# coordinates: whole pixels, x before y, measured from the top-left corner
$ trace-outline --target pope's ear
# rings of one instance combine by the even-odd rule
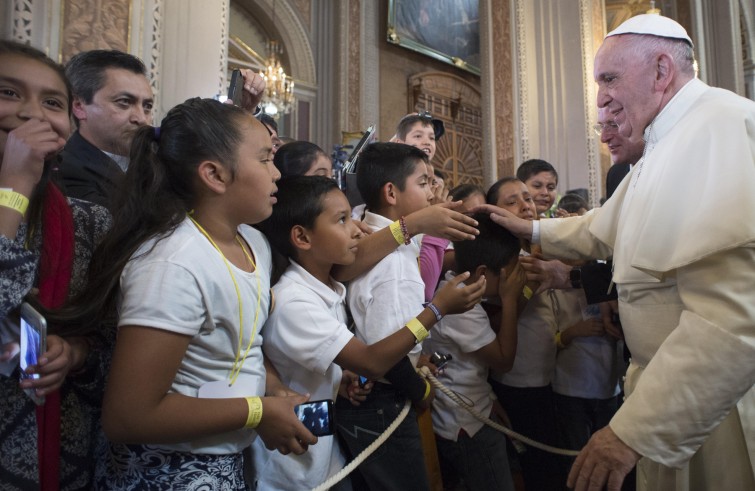
[[[664,92],[671,83],[679,68],[672,57],[665,53],[660,53],[656,59],[656,78],[655,82],[656,88],[659,92]]]
[[[311,247],[311,241],[309,237],[307,229],[300,225],[295,225],[290,232],[290,240],[295,249],[304,250],[309,250]]]

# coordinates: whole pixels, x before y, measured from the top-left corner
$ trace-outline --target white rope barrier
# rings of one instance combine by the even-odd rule
[[[579,451],[558,448],[535,441],[491,420],[474,409],[460,398],[457,394],[446,387],[434,377],[428,367],[424,366],[418,371],[422,376],[429,380],[432,385],[465,409],[473,416],[480,421],[488,425],[514,439],[538,449],[555,454],[573,457],[578,455]]]
[[[573,457],[578,455],[579,451],[558,448],[535,441],[491,420],[474,409],[460,398],[457,394],[446,387],[433,376],[428,367],[424,366],[419,371],[420,375],[428,379],[433,386],[466,410],[473,416],[480,421],[503,433],[511,438],[538,449],[555,454]],[[363,462],[388,439],[407,416],[411,403],[408,399],[403,408],[396,418],[382,434],[341,470],[311,491],[325,491],[345,478],[358,466]]]
[[[314,491],[324,491],[335,485],[347,476],[358,466],[365,460],[387,440],[404,420],[409,412],[411,403],[408,399],[403,408],[394,420],[382,434],[342,469],[337,473],[330,477],[323,483],[312,490]]]

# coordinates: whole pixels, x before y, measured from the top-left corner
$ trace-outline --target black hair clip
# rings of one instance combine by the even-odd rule
[[[160,139],[161,131],[161,127],[157,126],[155,127],[153,127],[153,136],[155,141],[159,141]]]

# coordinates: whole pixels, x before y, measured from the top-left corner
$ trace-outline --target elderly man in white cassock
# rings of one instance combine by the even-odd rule
[[[604,206],[583,217],[526,222],[496,207],[486,207],[497,222],[522,237],[540,243],[545,255],[569,259],[614,257],[614,282],[618,289],[620,318],[632,357],[626,380],[626,401],[606,428],[596,433],[577,458],[567,483],[578,490],[619,490],[624,477],[636,463],[638,490],[755,490],[752,455],[755,448],[753,425],[755,370],[755,103],[728,91],[709,87],[697,78],[691,40],[682,26],[663,16],[646,14],[631,18],[607,35],[595,59],[595,79],[598,85],[598,107],[608,109],[621,130],[644,131],[645,153]]]

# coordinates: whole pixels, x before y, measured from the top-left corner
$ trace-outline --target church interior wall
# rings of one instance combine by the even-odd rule
[[[62,62],[81,49],[108,48],[125,49],[145,60],[157,101],[157,121],[173,105],[191,96],[213,97],[224,93],[227,75],[229,31],[240,32],[260,52],[266,38],[277,37],[284,46],[283,66],[297,81],[300,110],[290,114],[284,128],[296,138],[311,140],[328,150],[341,140],[342,132],[361,131],[368,123],[377,122],[379,138],[386,140],[393,135],[396,122],[412,108],[407,79],[420,72],[447,72],[481,89],[480,77],[386,41],[388,1],[346,0],[337,3],[324,0],[116,0],[107,3],[93,0],[4,0],[0,2],[0,36],[31,43]],[[567,8],[561,0],[503,0],[514,19],[509,43],[508,66],[499,67],[494,60],[493,70],[504,70],[514,81],[507,109],[483,107],[483,125],[503,116],[497,127],[512,128],[500,140],[483,143],[499,147],[492,166],[497,168],[487,179],[510,172],[525,158],[546,158],[562,172],[562,190],[600,183],[609,164],[608,155],[589,130],[595,112],[590,63],[603,35],[625,16],[644,11],[651,2],[643,0],[573,0],[579,9]],[[655,5],[684,25],[699,43],[696,47],[701,63],[701,80],[753,97],[755,78],[752,58],[754,1],[748,0],[660,0]],[[528,61],[521,68],[516,62],[521,50]],[[502,0],[480,0],[500,6]],[[242,18],[236,13],[242,9],[250,17]],[[272,11],[276,9],[276,21],[272,23]]]

